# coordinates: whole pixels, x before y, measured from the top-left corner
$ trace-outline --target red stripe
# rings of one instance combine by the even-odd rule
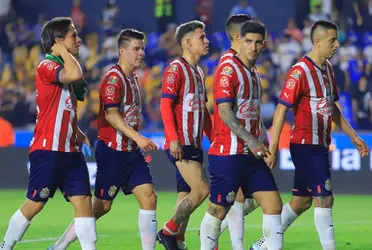
[[[320,193],[321,193],[321,186],[319,184],[317,187],[317,192]]]
[[[220,194],[218,194],[217,198],[217,202],[220,203],[222,199],[222,195]]]
[[[37,192],[36,188],[33,193],[32,197],[35,198],[37,193]]]
[[[69,119],[70,115],[70,111],[66,110],[63,111],[61,127],[60,129],[59,136],[58,151],[65,151],[66,140],[67,136],[68,128],[70,122]]]
[[[100,192],[100,196],[103,197],[104,195],[104,189],[101,189]]]

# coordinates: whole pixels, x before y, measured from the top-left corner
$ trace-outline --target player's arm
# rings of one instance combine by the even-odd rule
[[[72,83],[83,78],[83,73],[80,65],[74,56],[70,53],[68,51],[64,44],[60,43],[55,43],[52,48],[52,51],[61,56],[64,62],[64,66],[63,67],[59,72],[58,78],[59,82],[64,83]]]
[[[205,107],[204,120],[204,125],[203,130],[206,135],[211,143],[213,142],[214,138],[214,132],[212,122],[211,116],[207,108],[208,107]]]
[[[183,156],[183,151],[182,147],[180,143],[179,136],[177,132],[176,118],[175,109],[175,104],[180,88],[182,79],[181,79],[178,67],[175,65],[171,65],[166,69],[163,77],[162,86],[162,93],[160,105],[160,110],[162,119],[164,126],[164,132],[168,137],[170,141],[170,152],[173,157],[177,159],[182,160]]]
[[[157,147],[156,144],[149,139],[143,136],[138,132],[135,130],[125,122],[120,113],[118,107],[113,107],[109,108],[105,108],[105,118],[110,125],[117,130],[124,134],[131,139],[137,143],[139,147],[140,147],[146,151],[156,150]]]
[[[245,129],[241,123],[240,123],[235,114],[233,111],[233,104],[229,102],[223,102],[218,104],[219,114],[219,115],[224,122],[230,129],[232,131],[240,138],[248,144],[248,146],[253,153],[260,158],[266,156],[269,152],[266,146],[253,135]]]
[[[351,126],[342,113],[338,103],[336,101],[334,104],[334,109],[332,119],[335,124],[345,132],[357,148],[360,153],[362,157],[368,155],[369,151],[367,144],[360,138],[356,132]]]
[[[261,118],[260,121],[260,141],[264,143],[265,146],[269,147],[269,143],[267,135],[267,131],[265,126]]]

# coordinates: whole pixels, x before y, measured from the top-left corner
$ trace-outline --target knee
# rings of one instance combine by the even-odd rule
[[[292,198],[291,202],[290,200],[290,205],[293,211],[298,215],[299,215],[308,210],[312,205],[312,197],[295,197],[297,198]]]
[[[142,195],[139,200],[140,206],[141,209],[150,210],[154,210],[156,209],[157,199],[157,195],[155,191],[153,189],[151,192],[147,192]]]
[[[333,206],[334,199],[333,194],[332,196],[318,197],[314,197],[314,203],[315,207],[326,208],[332,208]]]
[[[229,207],[220,206],[210,202],[209,205],[208,209],[208,213],[214,217],[222,221],[223,220],[224,220],[226,216],[230,209],[230,205]]]
[[[281,199],[279,198],[277,199],[269,201],[271,202],[265,206],[266,205],[262,205],[262,209],[264,214],[274,215],[281,214],[283,205]]]

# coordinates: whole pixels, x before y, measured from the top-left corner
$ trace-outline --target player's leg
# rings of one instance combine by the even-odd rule
[[[159,233],[160,241],[163,235],[170,236],[166,240],[171,241],[175,241],[175,236],[177,235],[181,224],[188,219],[191,213],[205,200],[209,193],[209,188],[208,181],[205,174],[205,171],[202,164],[203,160],[203,154],[202,150],[196,148],[191,146],[184,146],[184,159],[181,161],[176,161],[175,163],[179,172],[184,180],[191,189],[188,195],[181,200],[178,205],[172,217],[169,221],[165,223],[163,229]],[[173,237],[174,239],[170,239]]]
[[[255,159],[253,156],[247,156],[250,160],[250,170],[247,175],[247,184],[245,188],[243,186],[243,191],[247,191],[252,194],[252,196],[261,206],[263,213],[263,232],[266,239],[269,250],[281,250],[283,247],[283,233],[281,217],[282,207],[282,202],[272,173],[264,161]]]
[[[149,165],[145,160],[142,153],[136,152],[134,157],[135,158],[130,165],[133,166],[133,170],[131,170],[130,176],[128,181],[125,187],[123,187],[125,194],[133,193],[138,201],[140,207],[138,221],[138,225],[140,233],[142,245],[142,250],[151,250],[155,249],[156,239],[157,223],[156,216],[157,196],[154,189],[153,185],[153,181]]]
[[[178,169],[176,169],[177,192],[178,193],[177,198],[176,205],[174,211],[175,212],[180,202],[190,193],[191,189],[189,186],[182,177]],[[187,226],[190,216],[184,220],[181,224],[179,228],[178,232],[175,236],[177,243],[178,248],[184,250],[182,249],[187,249],[185,241],[185,234]]]
[[[83,250],[95,250],[97,241],[96,224],[92,209],[91,193],[90,189],[89,174],[83,154],[78,152],[79,153],[68,153],[70,161],[68,164],[70,167],[64,177],[60,186],[60,189],[73,205],[75,210],[75,219],[74,217],[75,230],[77,237]]]
[[[235,201],[233,205],[226,216],[226,218],[222,221],[221,225],[221,229],[220,236],[228,227],[230,232],[230,237],[232,245],[232,249],[244,249],[243,239],[244,237],[244,204],[245,198],[241,188],[240,187],[237,193]]]
[[[238,190],[241,179],[240,169],[241,171],[241,163],[238,155],[228,156],[221,156],[209,155],[210,188],[210,200],[207,212],[205,215],[201,224],[200,230],[201,250],[212,250],[216,248],[220,234],[222,220],[224,220],[235,200],[236,193]]]
[[[24,234],[29,227],[32,219],[42,210],[49,198],[53,196],[56,190],[60,167],[58,163],[62,161],[58,152],[38,150],[31,153],[29,157],[30,161],[30,170],[28,184],[27,198],[24,204],[15,213],[11,218],[3,242],[0,246],[0,249],[12,249],[17,242],[21,240]]]

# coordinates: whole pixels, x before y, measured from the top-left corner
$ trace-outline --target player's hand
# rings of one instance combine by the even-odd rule
[[[264,145],[264,143],[259,140],[258,139],[253,137],[253,139],[252,137],[248,143],[248,146],[251,151],[255,156],[258,159],[262,159],[266,157],[270,154],[268,147]]]
[[[176,159],[182,161],[184,153],[183,150],[182,146],[179,141],[180,140],[175,140],[170,142],[170,154]]]
[[[146,152],[152,151],[157,149],[157,145],[151,140],[148,138],[141,135],[139,137],[135,139],[135,141],[140,148],[141,148]]]
[[[87,145],[89,147],[91,146],[90,142],[87,136],[78,128],[76,136],[77,142],[79,146]]]
[[[57,56],[62,56],[60,55],[64,53],[64,52],[68,51],[66,47],[63,43],[59,42],[57,42],[52,46],[51,51]]]
[[[270,155],[267,157],[265,159],[266,164],[268,165],[270,169],[271,169],[275,168],[277,160],[277,155],[278,149],[276,148],[270,148]]]
[[[369,153],[369,149],[367,145],[364,140],[359,137],[360,136],[355,136],[355,137],[351,139],[353,143],[356,147],[358,150],[362,158],[363,157],[364,157],[368,155]]]

